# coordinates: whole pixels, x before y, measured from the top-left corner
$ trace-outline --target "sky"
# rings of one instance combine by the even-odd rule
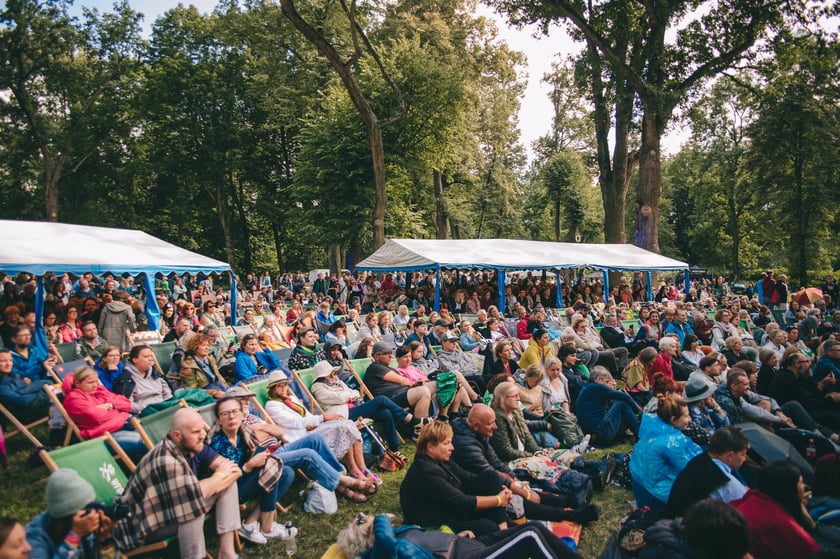
[[[528,62],[523,74],[528,83],[520,105],[519,124],[521,141],[531,159],[533,155],[532,144],[537,138],[548,133],[553,115],[549,98],[550,88],[542,82],[542,77],[551,70],[551,63],[559,56],[563,57],[581,49],[559,28],[554,26],[547,37],[537,33],[536,26],[529,26],[519,29],[509,26],[502,17],[484,5],[479,5],[477,13],[495,21],[499,29],[499,37],[508,43],[510,47],[525,54]],[[151,26],[158,17],[167,10],[178,5],[178,0],[129,0],[129,4],[145,16],[143,23],[145,33],[149,35]],[[686,137],[685,130],[675,130],[664,137],[662,141],[663,152],[670,154],[677,153]],[[81,15],[81,6],[97,9],[101,12],[112,10],[113,0],[77,0],[72,10],[77,15]],[[212,11],[217,4],[217,0],[192,0],[183,4],[194,4],[203,14]]]

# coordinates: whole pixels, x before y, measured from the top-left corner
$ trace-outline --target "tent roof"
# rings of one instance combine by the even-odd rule
[[[419,270],[439,267],[446,268],[467,268],[500,269],[505,270],[586,268],[604,270],[686,270],[688,264],[627,244],[595,244],[561,243],[505,239],[438,240],[391,239],[377,251],[357,265],[358,269],[376,271]]]
[[[223,272],[232,270],[228,264],[178,247],[141,231],[46,222],[0,220],[0,236],[3,246],[0,256],[0,270],[10,275],[25,272],[41,275],[48,271],[58,274],[68,272],[79,275],[89,271],[97,275],[108,271],[116,273],[171,273]]]

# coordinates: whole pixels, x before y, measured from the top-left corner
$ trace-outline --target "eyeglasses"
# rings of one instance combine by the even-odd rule
[[[520,398],[520,394],[518,393],[514,394],[510,394],[505,396],[505,398],[521,399]]]
[[[231,410],[227,411],[221,412],[217,415],[222,418],[229,418],[236,417],[242,414],[242,410]]]

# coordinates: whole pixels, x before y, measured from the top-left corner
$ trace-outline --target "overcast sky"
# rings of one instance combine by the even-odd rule
[[[574,44],[563,31],[555,26],[549,36],[536,38],[534,25],[520,30],[509,27],[504,20],[484,5],[480,5],[477,12],[495,20],[500,30],[500,37],[504,40],[515,50],[524,52],[528,61],[526,70],[528,85],[520,104],[519,123],[522,143],[528,151],[529,157],[532,153],[531,145],[534,140],[548,132],[552,117],[552,110],[548,95],[551,91],[542,81],[542,76],[550,71],[551,63],[558,53],[563,56],[579,50],[580,46]],[[178,5],[177,0],[129,0],[130,5],[144,14],[144,28],[146,35],[150,33],[152,23],[165,11]],[[82,6],[97,8],[101,11],[111,11],[114,0],[78,0],[72,11],[80,15]],[[676,132],[663,138],[663,151],[671,154],[676,153],[685,137],[684,133]],[[185,4],[193,4],[202,12],[207,13],[213,10],[217,3],[216,0],[194,0]]]

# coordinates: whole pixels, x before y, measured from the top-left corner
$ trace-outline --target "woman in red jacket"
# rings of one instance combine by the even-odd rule
[[[132,456],[141,456],[147,450],[140,436],[129,423],[131,406],[130,401],[122,395],[114,394],[103,386],[99,380],[97,372],[92,367],[84,366],[65,377],[63,388],[65,393],[64,406],[70,417],[78,426],[84,440],[95,438],[109,432],[125,451]]]
[[[740,499],[734,501],[730,504],[740,511],[747,521],[749,528],[750,551],[755,559],[809,559],[821,549],[809,532],[815,530],[815,526],[804,506],[811,494],[806,488],[799,470],[789,462],[771,462],[759,472],[756,488],[750,490]]]

